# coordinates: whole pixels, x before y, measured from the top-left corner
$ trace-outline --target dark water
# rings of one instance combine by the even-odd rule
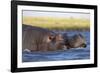
[[[71,31],[66,33],[69,35],[73,35],[79,33],[83,34],[84,35],[86,39],[87,47],[85,48],[79,48],[67,50],[58,51],[50,52],[23,52],[22,55],[22,61],[25,62],[32,62],[47,61],[53,61],[68,60],[76,60],[89,59],[90,57],[90,32],[88,31],[78,32],[80,31]]]

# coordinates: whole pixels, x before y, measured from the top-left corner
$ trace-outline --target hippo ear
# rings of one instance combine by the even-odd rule
[[[54,35],[50,35],[49,38],[52,42],[53,41],[55,40],[55,36]]]

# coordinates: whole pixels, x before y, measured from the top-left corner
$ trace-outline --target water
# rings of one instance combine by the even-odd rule
[[[87,47],[85,48],[79,48],[67,50],[58,51],[46,52],[23,52],[22,55],[22,61],[25,62],[33,62],[48,61],[53,61],[68,60],[79,60],[86,59],[90,59],[90,32],[88,31],[78,32],[80,31],[71,31],[66,33],[69,35],[73,35],[79,33],[83,34],[84,35],[86,39]]]

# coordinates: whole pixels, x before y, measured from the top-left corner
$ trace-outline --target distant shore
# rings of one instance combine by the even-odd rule
[[[27,25],[36,26],[49,29],[52,30],[61,30],[65,31],[66,30],[71,31],[75,30],[80,31],[89,31],[90,29],[90,20],[86,19],[71,18],[59,18],[45,17],[23,17],[22,23]]]

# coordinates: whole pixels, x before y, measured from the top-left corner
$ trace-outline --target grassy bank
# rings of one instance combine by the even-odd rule
[[[58,18],[54,17],[56,18],[52,17],[25,17],[24,15],[23,20],[23,24],[32,25],[33,26],[37,26],[50,29],[53,30],[51,29],[60,30],[89,30],[90,28],[90,21],[88,19],[84,19],[80,18],[81,19],[77,18]]]

